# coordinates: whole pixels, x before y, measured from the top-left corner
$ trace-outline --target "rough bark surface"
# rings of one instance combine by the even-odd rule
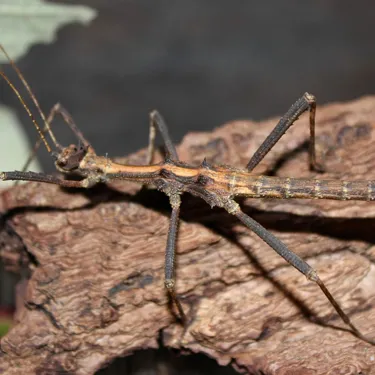
[[[1,256],[7,267],[22,274],[15,327],[1,340],[0,374],[93,374],[115,358],[128,355],[140,348],[157,348],[162,343],[186,353],[195,352],[205,353],[224,365],[231,364],[244,374],[375,374],[375,348],[357,338],[347,331],[318,287],[296,271],[252,233],[223,211],[209,208],[204,202],[187,195],[183,197],[182,218],[178,240],[177,273],[177,289],[189,321],[182,327],[171,312],[163,285],[164,252],[170,212],[167,199],[161,193],[124,182],[82,191],[65,190],[47,184],[31,183],[1,192],[0,201],[3,223]],[[245,211],[273,232],[314,267],[361,331],[375,339],[375,203],[347,201],[249,199],[241,203]],[[354,179],[375,179],[375,97],[368,97],[349,103],[328,105],[317,110],[317,134],[319,155],[324,158],[328,171],[321,178]],[[205,156],[210,163],[244,166],[277,121],[273,119],[264,122],[238,121],[225,125],[211,133],[196,133],[187,135],[178,149],[181,160],[199,164]],[[280,141],[257,169],[256,174],[269,172],[282,176],[298,177],[315,176],[307,167],[308,120],[304,115]],[[142,151],[126,159],[133,163],[142,163],[146,153]]]

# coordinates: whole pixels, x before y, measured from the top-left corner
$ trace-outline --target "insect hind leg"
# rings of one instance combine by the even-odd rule
[[[316,271],[306,262],[296,254],[289,249],[284,243],[265,228],[256,221],[246,214],[238,207],[236,211],[230,212],[240,220],[246,227],[250,229],[291,265],[304,275],[310,280],[316,283],[334,308],[342,320],[351,330],[357,337],[375,346],[375,340],[369,338],[362,334],[332,295],[324,283],[319,277]]]
[[[308,93],[306,93],[294,103],[280,120],[272,131],[256,151],[248,163],[246,167],[249,172],[253,170],[280,139],[284,134],[294,123],[299,117],[303,113],[308,109],[310,113],[309,119],[310,129],[309,158],[309,165],[311,169],[320,172],[324,172],[325,168],[321,163],[317,162],[316,156],[315,135],[315,124],[316,104],[316,100],[314,96]]]

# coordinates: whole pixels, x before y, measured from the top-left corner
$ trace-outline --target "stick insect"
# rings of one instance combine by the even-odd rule
[[[316,98],[307,92],[292,105],[254,154],[244,169],[211,165],[205,160],[198,166],[192,166],[180,161],[176,149],[171,140],[167,126],[162,116],[156,110],[150,113],[150,131],[146,165],[130,165],[118,164],[106,157],[97,155],[91,145],[84,137],[68,113],[56,105],[47,120],[35,96],[18,68],[0,44],[0,49],[4,52],[36,106],[44,124],[44,130],[38,124],[16,88],[2,70],[0,73],[18,98],[31,119],[44,145],[53,158],[56,169],[68,178],[64,179],[53,175],[22,170],[16,171],[0,172],[0,180],[33,181],[48,183],[70,188],[89,188],[99,183],[105,183],[115,180],[127,180],[147,185],[151,184],[168,196],[172,209],[165,253],[165,287],[167,292],[178,311],[182,321],[186,320],[184,310],[175,290],[175,252],[181,201],[181,195],[186,192],[202,199],[212,207],[217,206],[223,208],[231,215],[236,217],[290,264],[309,279],[317,284],[343,321],[357,337],[371,344],[375,344],[375,340],[370,339],[360,332],[332,295],[313,268],[285,245],[282,241],[245,213],[241,209],[235,198],[240,197],[289,199],[294,198],[374,201],[375,197],[375,181],[352,181],[286,178],[253,175],[253,170],[299,117],[304,111],[309,111],[310,138],[309,157],[309,168],[320,172],[324,171],[324,166],[317,161],[315,147],[315,124]],[[79,145],[61,146],[57,141],[50,126],[53,117],[56,112],[61,113],[68,125],[79,141]],[[165,159],[161,163],[152,164],[155,147],[156,130],[161,134],[165,148]],[[56,149],[52,151],[46,137],[48,133]],[[68,179],[72,173],[81,176],[80,180]]]

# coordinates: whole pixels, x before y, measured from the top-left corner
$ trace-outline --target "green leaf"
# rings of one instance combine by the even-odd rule
[[[39,43],[49,43],[53,41],[55,37],[57,29],[67,23],[76,22],[87,24],[95,18],[97,14],[96,10],[82,5],[72,5],[45,3],[39,0],[1,0],[0,5],[0,43],[4,46],[11,58],[15,60],[25,53],[32,44]],[[0,55],[0,63],[6,62],[5,57]]]
[[[23,166],[29,155],[29,146],[27,138],[23,131],[22,127],[20,126],[17,118],[10,109],[0,104],[0,149],[1,153],[0,162],[0,171],[6,171],[19,170]],[[39,172],[41,169],[38,162],[34,159],[30,166],[29,170]],[[3,181],[1,184],[1,188],[7,186],[11,186],[15,183],[12,181]]]
[[[39,0],[0,0],[0,42],[13,60],[17,59],[22,55],[26,53],[31,45],[35,43],[48,43],[54,40],[58,28],[68,23],[74,22],[78,22],[86,25],[95,18],[97,14],[96,10],[80,5],[67,5],[61,4],[45,3]],[[29,154],[29,144],[21,126],[16,116],[6,107],[0,105],[0,171],[19,170],[24,164]],[[40,171],[39,165],[35,160],[29,169],[35,171]],[[0,64],[8,62],[5,55],[0,52]],[[8,182],[2,182],[0,188],[14,184],[10,181]]]

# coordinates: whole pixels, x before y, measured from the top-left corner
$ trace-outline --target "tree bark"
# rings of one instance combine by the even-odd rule
[[[167,199],[162,193],[123,181],[87,190],[65,190],[53,185],[30,183],[3,191],[0,197],[0,209],[4,216],[1,237],[3,263],[10,269],[21,274],[15,325],[1,341],[0,374],[93,374],[115,358],[129,355],[139,348],[156,348],[162,343],[183,353],[200,352],[214,358],[222,365],[230,364],[245,374],[280,374],[375,373],[375,347],[359,339],[348,331],[318,287],[290,266],[262,241],[223,210],[210,208],[202,201],[184,194],[178,238],[177,265],[177,291],[189,320],[183,327],[177,319],[164,290],[163,265],[170,210]],[[353,201],[248,199],[240,203],[245,211],[272,232],[317,270],[321,278],[361,331],[375,340],[375,203]],[[318,178],[351,180],[360,179],[375,179],[375,97],[368,97],[348,103],[327,105],[317,110],[317,135],[318,157],[323,158],[328,171]],[[262,122],[234,121],[210,133],[189,133],[178,148],[180,160],[198,165],[206,156],[208,162],[243,167],[278,121],[273,119]],[[308,117],[302,116],[258,166],[254,173],[271,173],[279,176],[314,177],[318,174],[308,170]],[[142,165],[147,153],[143,150],[123,161]]]

